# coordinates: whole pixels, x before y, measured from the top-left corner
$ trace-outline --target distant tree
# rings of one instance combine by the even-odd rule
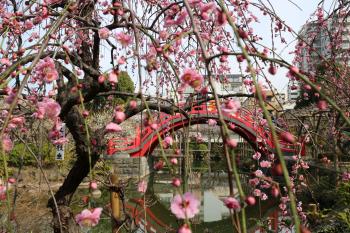
[[[331,95],[338,92],[337,99],[336,97],[338,103],[345,102],[343,101],[348,95],[339,91],[339,87],[349,86],[349,82],[345,81],[344,83],[344,72],[347,68],[344,65],[326,60],[317,65],[315,75],[311,75],[310,78],[312,82],[317,83],[320,89],[324,90],[326,93]],[[306,107],[312,104],[316,104],[320,99],[318,92],[313,89],[307,85],[301,87],[300,95],[296,103],[295,109]]]
[[[118,84],[116,88],[116,91],[127,93],[134,93],[135,89],[134,83],[127,72],[123,71],[119,73],[118,78]],[[116,96],[115,100],[118,101],[126,102],[130,97],[123,95],[116,95]]]
[[[124,94],[113,94],[115,95],[104,96],[106,95],[96,97],[91,103],[87,104],[87,108],[91,110],[98,110],[103,109],[106,105],[107,104],[111,104],[115,105],[124,104],[131,97]],[[118,75],[118,82],[115,88],[116,93],[117,92],[126,93],[134,93],[135,88],[133,80],[130,78],[129,74],[125,71],[120,71]]]

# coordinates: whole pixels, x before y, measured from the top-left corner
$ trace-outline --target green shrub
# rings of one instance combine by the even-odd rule
[[[26,147],[23,143],[18,143],[20,144],[15,144],[14,148],[8,156],[8,165],[17,167],[21,165],[23,166],[27,166],[36,165],[37,163],[35,159],[32,154],[28,151]],[[51,163],[55,161],[55,150],[54,146],[50,143],[44,143],[41,147],[30,144],[28,146],[31,150],[37,157],[40,160],[44,163]],[[40,155],[41,153],[42,157],[40,158],[39,154]]]

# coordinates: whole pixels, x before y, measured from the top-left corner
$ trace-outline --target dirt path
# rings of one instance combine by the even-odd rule
[[[15,209],[12,222],[16,233],[48,233],[52,232],[51,223],[52,219],[50,210],[46,207],[48,199],[51,197],[48,186],[42,176],[39,169],[35,168],[25,168],[21,173],[17,182]],[[51,188],[55,192],[60,186],[63,180],[63,176],[60,175],[57,169],[45,169]],[[2,214],[6,212],[6,205],[3,201],[0,205],[0,232],[5,223],[6,215]],[[11,194],[15,191],[14,185],[11,189]],[[11,206],[13,206],[13,195],[10,196],[12,201]]]

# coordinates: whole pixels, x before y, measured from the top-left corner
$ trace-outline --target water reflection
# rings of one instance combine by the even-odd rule
[[[201,202],[200,213],[191,220],[193,233],[213,232],[218,233],[230,233],[234,231],[230,216],[229,210],[224,205],[222,200],[229,194],[229,189],[227,183],[227,174],[222,174],[218,176],[201,175],[191,176],[196,181],[189,180],[189,191],[193,193]],[[147,221],[146,232],[164,232],[174,232],[184,223],[176,218],[170,213],[170,203],[172,198],[177,194],[171,186],[171,175],[162,173],[164,174],[157,174],[153,177],[150,177],[149,189],[153,191],[147,195],[146,202],[146,222],[144,219],[143,201],[139,199],[131,201],[139,209],[135,212],[141,213],[137,221],[140,227],[139,232],[143,232],[140,228],[144,229]],[[257,233],[261,232],[256,226],[256,221],[250,220],[253,218],[259,219],[262,217],[272,216],[271,214],[276,208],[276,200],[269,200],[260,203],[260,207],[256,206],[247,208],[248,229],[250,233]],[[288,232],[285,229],[271,232]],[[141,196],[135,193],[134,198]]]
[[[206,191],[204,191],[203,206],[203,221],[205,222],[209,222],[218,221],[223,219],[229,217],[229,210],[225,207],[223,203],[218,197],[215,193],[210,190]]]
[[[202,177],[199,172],[194,175],[189,176],[188,185],[189,183],[189,191],[195,195],[197,199],[201,201],[200,213],[197,216],[194,221],[197,223],[218,221],[227,218],[229,215],[229,211],[224,205],[222,200],[229,194],[229,189],[227,184],[227,180],[224,176],[218,177]],[[171,181],[167,175],[162,174],[158,174],[154,181],[154,193],[158,196],[160,201],[166,206],[170,206],[171,199],[177,194],[172,191],[170,184]],[[167,184],[169,185],[168,189],[165,189],[156,184]],[[167,190],[171,192],[164,192],[164,190]]]

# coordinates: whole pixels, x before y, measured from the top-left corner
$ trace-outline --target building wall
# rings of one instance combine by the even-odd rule
[[[217,94],[221,95],[237,93],[246,93],[245,87],[243,83],[243,79],[241,75],[239,74],[216,75],[215,75],[216,74],[213,75],[214,81],[214,85],[217,92]],[[187,87],[184,92],[184,96],[185,98],[190,95],[194,93],[194,89],[190,87]],[[239,98],[242,102],[245,98]],[[204,75],[205,79],[207,78]]]
[[[325,27],[320,27],[319,21],[312,21],[304,24],[299,34],[300,37],[299,44],[305,43],[308,45],[312,45],[314,52],[309,52],[309,48],[301,48],[301,58],[298,64],[299,69],[306,72],[315,72],[315,68],[325,59],[335,59],[337,63],[350,64],[350,17],[344,18],[339,18],[336,14],[333,18],[329,18],[325,23]],[[288,85],[288,101],[294,101],[298,99],[300,95],[300,83],[295,80],[291,80]],[[332,47],[337,43],[338,48],[331,50],[330,46],[332,42]],[[294,90],[289,90],[292,85],[298,86],[298,89]]]
[[[276,90],[270,91],[272,90],[266,90],[265,93],[266,98],[265,101],[265,106],[268,111],[275,117],[279,115],[279,114],[283,109],[283,107],[286,102],[286,96],[284,93],[280,93]],[[258,101],[254,98],[249,98],[243,103],[243,107],[253,111],[254,110],[259,106]]]

